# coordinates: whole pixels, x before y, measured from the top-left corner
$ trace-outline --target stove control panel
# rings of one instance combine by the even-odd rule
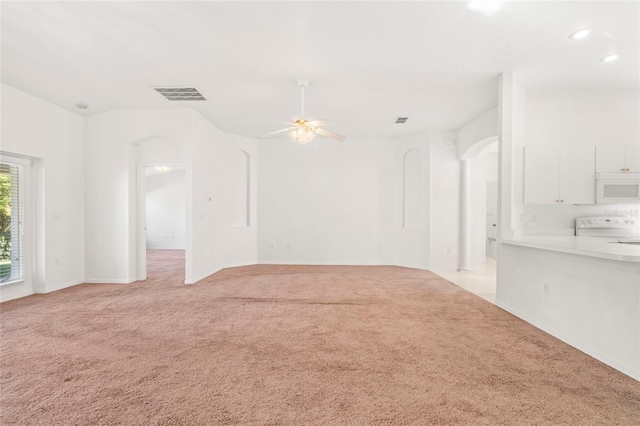
[[[622,217],[578,217],[576,220],[576,228],[614,228],[618,229],[631,228],[636,228],[640,226],[640,222],[638,218]]]

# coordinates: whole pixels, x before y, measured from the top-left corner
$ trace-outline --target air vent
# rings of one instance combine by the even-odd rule
[[[396,117],[395,125],[396,124],[405,124],[408,119],[408,117]]]
[[[154,87],[155,90],[166,98],[170,101],[204,101],[207,99],[194,87]]]

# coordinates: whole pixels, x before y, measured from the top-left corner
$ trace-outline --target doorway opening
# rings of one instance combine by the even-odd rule
[[[461,255],[458,271],[436,272],[450,281],[495,304],[497,259],[498,211],[498,203],[497,199],[498,191],[497,179],[498,171],[498,137],[492,137],[477,142],[466,150],[461,159],[460,250]]]
[[[184,271],[186,240],[186,179],[185,168],[180,166],[154,165],[146,165],[144,169],[141,178],[142,193],[140,210],[144,233],[142,237],[141,257],[139,279],[156,278],[163,275],[180,273],[183,281],[185,277]]]

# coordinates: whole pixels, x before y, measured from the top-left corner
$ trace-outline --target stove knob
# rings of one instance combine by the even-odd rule
[[[592,224],[592,221],[590,220],[587,221],[588,224]]]

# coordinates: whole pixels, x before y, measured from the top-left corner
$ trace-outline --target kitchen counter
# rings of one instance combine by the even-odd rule
[[[613,244],[618,238],[559,236],[528,236],[499,241],[496,304],[524,320],[597,359],[640,381],[640,245]]]
[[[617,244],[618,238],[598,237],[554,236],[523,236],[510,239],[503,239],[499,242],[506,244],[553,251],[608,260],[612,260],[626,262],[640,263],[640,245],[626,244]]]

